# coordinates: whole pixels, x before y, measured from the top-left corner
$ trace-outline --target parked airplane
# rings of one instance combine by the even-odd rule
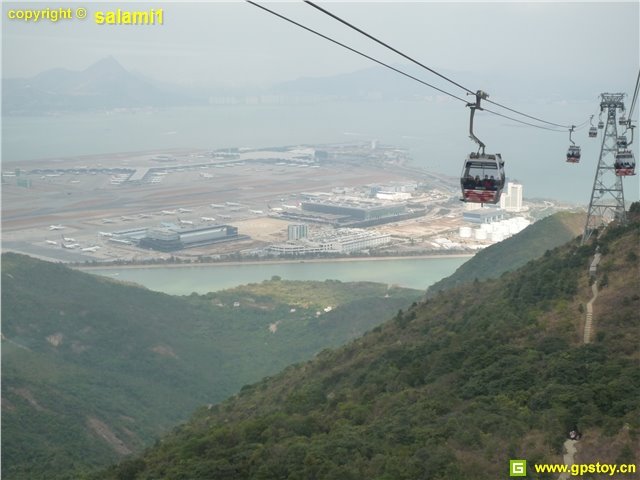
[[[249,210],[250,213],[257,214],[262,214],[264,213],[263,210]]]
[[[151,215],[147,214],[144,214],[142,213],[138,215],[140,219],[141,218],[151,218]]]
[[[96,252],[99,248],[100,250],[100,246],[91,246],[93,247],[88,247],[82,248],[82,251],[85,252]]]
[[[45,242],[50,245],[54,245],[57,246],[58,244],[57,242],[49,240],[46,240]]]
[[[187,220],[183,220],[178,218],[180,224],[187,225],[193,225],[193,221]]]
[[[163,215],[175,215],[176,213],[176,211],[174,210],[162,210],[161,213]]]
[[[65,228],[63,225],[50,225],[49,228],[49,230],[61,230]]]
[[[123,221],[131,221],[136,220],[132,217],[128,216],[122,216],[119,218]]]
[[[224,208],[224,205],[218,204],[216,204],[212,203],[211,205],[210,203],[210,207],[215,209]]]
[[[99,232],[100,235],[104,237],[112,237],[113,235],[112,233],[106,232]]]
[[[60,245],[64,248],[69,249],[74,249],[80,245],[76,243],[67,244],[63,243]]]
[[[204,221],[215,222],[215,218],[211,217],[208,217],[204,216],[199,218]]]
[[[62,235],[62,240],[65,242],[70,242],[72,243],[76,241],[74,238],[68,237],[64,237],[64,235]]]
[[[184,208],[178,208],[178,212],[183,213],[189,213],[193,212],[193,210]]]

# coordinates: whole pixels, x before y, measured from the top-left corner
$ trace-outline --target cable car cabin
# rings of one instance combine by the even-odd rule
[[[595,127],[591,127],[589,130],[588,134],[590,138],[598,137],[597,136],[597,128]]]
[[[603,121],[599,121],[598,124],[598,129],[603,129],[604,127],[604,123]]]
[[[625,115],[621,115],[618,121],[619,125],[625,125],[627,122]]]
[[[567,153],[567,160],[565,160],[569,163],[579,163],[581,155],[581,150],[579,146],[571,145]]]
[[[622,135],[624,136],[618,136],[616,141],[617,147],[620,150],[624,150],[627,148],[628,142],[626,136]]]
[[[485,154],[471,153],[466,159],[461,177],[462,201],[474,203],[486,203],[495,204],[499,202],[500,196],[505,183],[504,162],[501,158],[501,154]]]
[[[630,176],[635,175],[635,161],[633,153],[628,150],[616,154],[616,159],[614,164],[615,172],[616,176]]]

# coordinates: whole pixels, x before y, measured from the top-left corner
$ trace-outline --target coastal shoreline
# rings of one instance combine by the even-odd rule
[[[220,262],[175,263],[149,264],[97,265],[80,265],[70,266],[70,268],[84,271],[99,270],[122,269],[183,268],[214,267],[219,266],[224,267],[228,266],[259,265],[296,264],[305,263],[332,263],[355,262],[382,261],[393,261],[419,259],[436,259],[440,258],[444,259],[455,258],[471,258],[475,254],[466,254],[432,255],[399,256],[379,257],[330,258],[324,259],[305,259],[259,260]]]

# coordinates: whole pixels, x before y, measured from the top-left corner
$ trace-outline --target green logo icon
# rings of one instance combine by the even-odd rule
[[[511,459],[510,464],[509,473],[510,477],[523,477],[527,475],[526,470],[526,460],[515,460]]]

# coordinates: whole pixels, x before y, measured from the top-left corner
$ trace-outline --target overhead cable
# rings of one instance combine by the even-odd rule
[[[631,120],[636,104],[638,96],[638,92],[640,87],[640,70],[639,70],[634,91],[633,100],[632,98],[631,105],[629,111],[628,117],[629,121]]]
[[[344,44],[308,27],[286,17],[272,10],[250,0],[245,0],[246,2],[270,13],[284,20],[308,31],[357,54],[372,61],[425,85],[457,100],[467,103],[466,100],[419,79],[416,77],[387,64],[368,55]]]
[[[263,10],[279,18],[299,27],[348,50],[404,76],[420,83],[468,105],[467,100],[444,90],[428,83],[414,76],[351,47],[332,38],[306,26],[289,18],[270,9],[251,0],[245,0],[246,2]],[[529,126],[545,130],[557,132],[562,132],[565,130],[560,130],[530,123],[484,108],[480,109],[509,120]],[[569,128],[569,126],[551,124],[563,128]]]
[[[329,16],[380,44],[423,68],[440,77],[471,94],[475,95],[475,92],[440,73],[416,60],[375,37],[325,9],[308,0],[303,0],[309,5]],[[512,112],[537,121],[554,126],[562,128],[570,128],[570,125],[563,125],[541,119],[516,110],[486,98],[485,101],[494,105]]]

